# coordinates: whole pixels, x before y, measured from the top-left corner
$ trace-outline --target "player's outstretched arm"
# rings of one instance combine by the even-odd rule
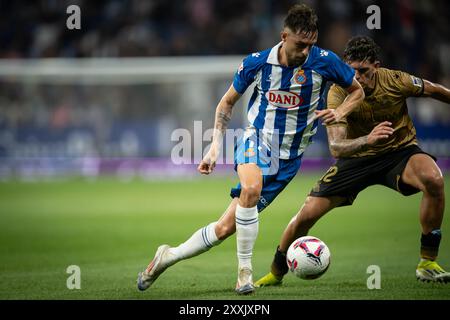
[[[346,139],[347,133],[347,127],[339,125],[329,126],[327,128],[330,152],[334,158],[339,158],[350,157],[381,141],[390,137],[394,131],[392,127],[391,128],[392,123],[386,121],[379,124],[372,130],[370,134],[354,139]]]
[[[229,89],[222,98],[219,103],[216,109],[215,118],[213,137],[210,149],[204,157],[200,163],[197,169],[201,174],[208,174],[212,172],[215,166],[222,147],[223,139],[226,130],[231,119],[232,113],[232,109],[235,104],[241,96],[234,88],[232,84]]]
[[[325,125],[339,122],[341,120],[351,113],[357,107],[364,101],[365,95],[363,89],[357,80],[354,78],[352,84],[348,88],[344,89],[349,93],[343,102],[335,109],[328,109],[316,111],[316,118],[321,118]]]
[[[423,96],[426,97],[430,97],[435,99],[446,103],[450,103],[450,89],[447,88],[442,85],[435,83],[433,83],[427,80],[423,80],[424,84],[424,91]]]

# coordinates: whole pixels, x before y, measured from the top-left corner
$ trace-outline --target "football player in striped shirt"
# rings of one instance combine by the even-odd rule
[[[341,120],[361,103],[364,97],[363,89],[354,78],[354,70],[331,51],[325,50],[316,46],[317,36],[317,17],[311,8],[305,5],[295,5],[289,11],[285,19],[280,42],[272,48],[252,54],[245,58],[235,74],[233,83],[223,97],[216,108],[214,133],[211,147],[198,167],[198,171],[203,174],[209,174],[213,171],[221,149],[224,133],[231,118],[233,106],[252,83],[256,84],[248,105],[248,125],[243,136],[238,139],[235,150],[235,168],[239,177],[239,184],[231,190],[231,203],[219,220],[211,223],[195,232],[188,240],[176,247],[165,245],[160,246],[148,267],[138,277],[138,288],[145,291],[165,269],[177,262],[197,255],[208,250],[236,232],[238,265],[238,277],[235,291],[239,294],[248,294],[254,291],[251,262],[253,247],[258,234],[259,212],[265,209],[286,186],[296,174],[300,167],[303,153],[317,130],[318,117],[326,124]],[[349,95],[336,110],[322,110],[324,106],[323,95],[328,80],[344,88]]]

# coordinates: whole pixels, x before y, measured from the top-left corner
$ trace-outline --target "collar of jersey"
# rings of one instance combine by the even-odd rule
[[[302,65],[295,67],[290,67],[284,66],[279,63],[278,56],[278,50],[281,45],[282,45],[282,41],[280,42],[272,48],[267,59],[267,63],[274,65],[278,65],[287,68],[295,68],[302,67],[307,63],[309,58],[311,54],[311,51],[308,55],[305,61]]]
[[[378,91],[379,85],[379,75],[378,71],[380,70],[377,70],[376,74],[375,72],[375,83],[374,87],[370,93],[366,95],[368,96],[366,97],[371,97],[375,96],[376,91]]]

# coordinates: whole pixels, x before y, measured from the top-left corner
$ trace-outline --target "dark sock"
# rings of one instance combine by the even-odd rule
[[[279,246],[278,246],[272,263],[271,272],[277,277],[283,278],[282,277],[289,271],[288,266],[286,260],[286,253],[279,251]]]
[[[422,233],[421,240],[421,257],[424,259],[435,260],[438,254],[439,247],[441,239],[441,231],[440,229],[436,229],[425,235],[423,234]]]

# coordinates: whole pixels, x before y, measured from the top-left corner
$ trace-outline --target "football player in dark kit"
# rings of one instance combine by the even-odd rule
[[[416,139],[416,131],[408,112],[406,101],[407,97],[428,97],[450,103],[450,90],[441,85],[405,73],[380,67],[380,49],[371,38],[358,36],[351,39],[346,46],[343,59],[356,71],[356,78],[365,90],[365,99],[357,109],[339,122],[327,125],[327,130],[331,155],[338,160],[323,176],[313,188],[299,212],[288,225],[283,234],[272,263],[271,272],[256,282],[255,286],[265,286],[281,284],[282,278],[288,271],[286,260],[286,253],[290,244],[298,237],[305,236],[313,225],[324,215],[335,207],[351,205],[361,190],[376,184],[381,184],[406,196],[421,192],[423,196],[420,207],[421,241],[420,260],[416,270],[416,276],[419,280],[431,282],[450,282],[450,273],[443,270],[436,262],[441,236],[441,227],[445,206],[444,179],[434,157],[421,150]],[[328,108],[333,109],[345,99],[347,94],[341,87],[333,84],[328,93]]]

